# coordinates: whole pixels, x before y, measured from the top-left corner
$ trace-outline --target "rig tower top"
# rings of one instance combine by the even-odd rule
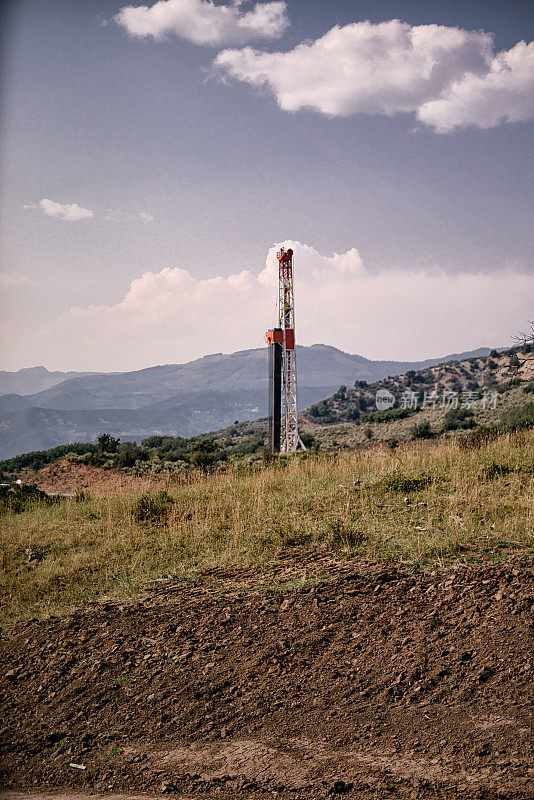
[[[281,248],[277,255],[279,267],[278,327],[267,332],[266,336],[269,347],[269,373],[270,445],[272,451],[288,453],[306,449],[298,433],[297,404],[297,379],[295,341],[294,297],[293,284],[293,250]]]

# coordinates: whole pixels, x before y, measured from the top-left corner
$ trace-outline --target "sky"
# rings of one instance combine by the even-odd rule
[[[144,4],[94,0],[19,0],[2,4],[0,303],[0,370],[40,365],[61,370],[128,370],[261,346],[274,318],[276,295],[276,250],[283,243],[294,248],[297,339],[302,345],[321,342],[374,359],[422,359],[484,346],[507,346],[534,316],[533,174],[534,128],[534,4],[529,0],[504,3],[487,0],[312,0],[229,2],[166,0]]]

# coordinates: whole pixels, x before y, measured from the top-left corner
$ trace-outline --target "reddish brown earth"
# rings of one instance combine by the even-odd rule
[[[164,478],[160,480],[150,477],[145,478],[125,474],[117,470],[107,470],[96,466],[73,463],[66,460],[59,460],[43,468],[26,479],[25,483],[35,484],[38,488],[49,493],[73,493],[85,491],[95,495],[107,496],[113,494],[152,490],[168,485],[169,481]]]
[[[418,798],[534,799],[531,739],[531,698],[533,567],[528,562],[465,569],[439,575],[403,572],[390,565],[371,566],[347,560],[330,566],[327,580],[312,587],[267,591],[254,584],[254,572],[206,574],[199,585],[166,585],[134,605],[89,604],[67,618],[21,623],[3,635],[0,665],[3,787],[30,790],[31,797],[42,797],[54,787],[73,792],[174,794],[186,798],[324,798],[337,795],[363,800]]]

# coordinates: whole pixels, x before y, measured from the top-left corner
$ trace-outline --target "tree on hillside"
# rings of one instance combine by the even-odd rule
[[[109,453],[116,453],[118,449],[120,443],[120,439],[114,437],[109,434],[101,434],[97,440],[97,448],[98,454]]]
[[[206,437],[195,442],[192,447],[193,453],[191,462],[197,466],[206,467],[211,465],[217,461],[220,457],[219,451],[220,447],[218,442],[212,437]]]
[[[530,320],[528,323],[530,327],[528,331],[524,332],[519,332],[517,336],[513,337],[514,341],[519,345],[520,351],[516,353],[518,363],[513,365],[516,367],[516,372],[523,364],[534,360],[534,320]]]

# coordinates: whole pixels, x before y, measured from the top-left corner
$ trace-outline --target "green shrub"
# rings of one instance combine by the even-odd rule
[[[112,436],[112,435],[105,433],[99,436],[97,440],[97,451],[99,455],[108,454],[113,454],[117,453],[120,442],[120,439]]]
[[[219,449],[219,444],[211,437],[207,437],[199,440],[195,441],[192,447],[193,453],[191,459],[192,464],[205,468],[212,465],[217,461],[221,459],[221,454],[218,453]]]
[[[388,476],[384,479],[384,485],[387,490],[399,492],[406,494],[415,491],[419,491],[427,487],[435,481],[433,477],[426,474],[412,477],[406,476],[401,473],[396,471],[392,475]]]
[[[132,508],[132,514],[135,520],[139,522],[147,522],[151,523],[162,524],[166,522],[171,512],[175,502],[165,489],[155,493],[146,493],[142,495],[135,502]]]
[[[239,453],[250,454],[261,451],[265,445],[265,440],[263,434],[258,433],[244,438],[238,444]],[[219,455],[217,459],[221,459]]]
[[[137,446],[136,442],[127,441],[120,444],[118,448],[117,463],[119,467],[133,467],[144,453],[143,449]]]
[[[473,411],[468,408],[461,407],[459,408],[452,408],[447,411],[444,422],[443,431],[466,429],[474,428],[476,424]]]
[[[337,520],[332,522],[328,523],[328,543],[334,548],[355,546],[362,543],[367,539],[363,532],[354,530],[352,527],[349,527],[340,520]]]
[[[393,421],[406,418],[410,416],[414,413],[414,409],[404,408],[400,408],[398,409],[392,409],[384,411],[378,411],[372,412],[362,415],[361,420],[362,423],[377,423]]]
[[[33,485],[20,485],[22,486],[10,487],[4,486],[0,488],[0,513],[11,512],[17,514],[31,510],[37,504],[53,505],[59,502],[60,498],[56,496],[50,496]]]
[[[518,430],[524,428],[529,428],[534,426],[534,402],[530,402],[522,407],[503,413],[500,420],[499,426],[502,431],[509,431]]]
[[[523,381],[519,377],[515,377],[507,381],[499,384],[492,387],[490,387],[500,394],[506,393],[509,389],[517,387],[522,385]]]
[[[505,464],[500,464],[493,460],[489,465],[485,465],[482,469],[482,475],[487,479],[491,480],[497,477],[508,475],[514,469]]]
[[[534,462],[526,464],[520,464],[516,466],[512,466],[496,462],[494,459],[490,464],[483,467],[482,470],[482,474],[484,478],[491,480],[497,477],[505,476],[512,473],[521,474],[534,474]]]
[[[310,407],[310,413],[313,417],[317,418],[321,418],[322,422],[328,422],[333,419],[331,411],[328,404],[326,400],[324,400],[319,403],[315,404]]]
[[[311,432],[307,431],[300,431],[300,437],[305,447],[308,449],[312,448],[315,443],[315,438]]]
[[[465,450],[468,449],[480,447],[498,438],[499,432],[497,428],[481,426],[464,436],[458,437],[457,442],[460,447]]]
[[[431,438],[435,435],[428,420],[416,423],[416,424],[412,426],[410,431],[412,439],[420,439]]]
[[[155,449],[166,453],[172,451],[183,451],[187,449],[188,442],[185,438],[179,437],[157,435],[153,435],[141,441],[141,446],[150,449]]]

